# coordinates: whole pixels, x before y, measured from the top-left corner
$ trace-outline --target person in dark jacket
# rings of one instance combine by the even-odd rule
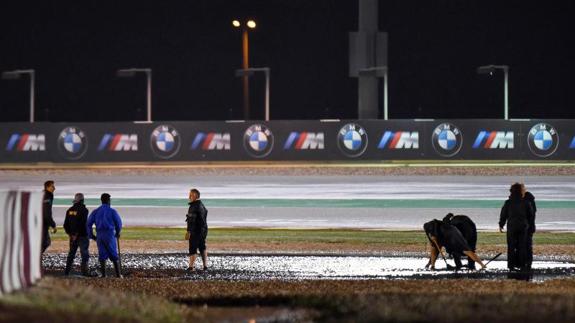
[[[536,216],[537,209],[534,195],[530,192],[526,190],[525,185],[522,184],[524,195],[524,199],[530,204],[533,211],[533,217],[529,219],[529,226],[526,244],[526,253],[527,251],[526,260],[526,269],[530,269],[532,265],[533,257],[533,236],[536,230],[535,220]]]
[[[475,223],[468,217],[464,215],[453,215],[452,213],[448,213],[443,219],[443,222],[455,226],[461,233],[467,242],[472,252],[476,251],[477,236],[477,232]],[[461,258],[461,253],[452,253],[448,251],[453,257],[455,262],[458,269],[462,267]],[[470,269],[475,269],[475,261],[471,257],[467,257],[468,259],[468,263],[467,267]]]
[[[70,271],[71,271],[78,247],[80,248],[81,260],[81,271],[83,276],[89,276],[88,268],[89,254],[89,240],[87,236],[86,227],[88,211],[84,204],[84,195],[81,193],[76,193],[74,197],[73,206],[67,210],[64,223],[64,229],[69,237],[69,251],[66,264],[65,275],[69,275]]]
[[[122,228],[122,222],[120,217],[116,210],[110,207],[111,197],[109,194],[105,193],[101,195],[102,205],[93,211],[88,218],[86,227],[88,236],[91,239],[96,240],[97,243],[100,266],[102,277],[106,277],[106,260],[110,259],[114,266],[115,272],[117,277],[121,277],[119,259],[116,239],[119,239]],[[93,234],[92,228],[95,223],[97,236]]]
[[[530,226],[530,222],[534,221],[534,214],[530,203],[523,198],[523,189],[521,183],[514,183],[510,189],[510,195],[508,199],[504,204],[501,210],[499,224],[500,232],[503,232],[503,227],[507,224],[508,265],[509,270],[522,270],[527,269],[527,239]]]
[[[430,250],[430,259],[426,267],[427,268],[435,269],[435,263],[439,253],[442,253],[442,248],[445,247],[448,252],[452,254],[466,255],[474,261],[480,264],[483,269],[485,266],[479,257],[475,253],[469,245],[467,241],[456,227],[450,224],[437,220],[433,220],[424,224],[424,230],[428,238],[431,247]]]
[[[198,249],[201,255],[203,264],[203,270],[207,270],[207,259],[206,240],[208,231],[207,220],[207,216],[208,212],[200,199],[200,192],[196,189],[191,189],[189,195],[189,200],[190,200],[188,212],[186,216],[187,228],[186,238],[189,242],[189,262],[188,271],[194,271],[194,266],[198,251]]]
[[[51,245],[51,241],[49,232],[49,228],[53,228],[52,233],[56,233],[57,231],[56,224],[53,218],[52,212],[52,208],[54,196],[53,193],[55,190],[55,185],[54,181],[50,180],[44,183],[43,208],[42,239],[42,254]]]

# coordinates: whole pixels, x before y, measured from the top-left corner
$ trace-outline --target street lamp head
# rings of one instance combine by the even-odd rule
[[[495,67],[492,65],[488,65],[486,66],[481,66],[477,68],[477,73],[480,74],[486,74],[493,75],[494,71],[495,71]]]
[[[256,28],[256,22],[253,20],[248,20],[247,22],[247,26],[252,29]]]
[[[118,77],[133,77],[135,75],[135,71],[131,70],[123,69],[119,70],[116,73]]]
[[[242,25],[241,24],[239,20],[233,20],[232,23],[233,26],[237,28],[238,28]]]
[[[20,73],[10,72],[3,72],[2,75],[2,79],[9,80],[20,79],[21,75]]]

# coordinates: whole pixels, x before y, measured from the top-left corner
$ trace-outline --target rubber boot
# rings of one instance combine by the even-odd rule
[[[81,265],[81,272],[83,276],[87,277],[91,276],[90,275],[88,268],[88,263],[86,262],[82,262]]]
[[[65,270],[64,275],[68,276],[70,274],[73,264],[73,259],[69,258],[68,258],[66,263],[66,267]]]
[[[102,261],[100,261],[100,266],[101,274],[102,276],[100,277],[106,277],[106,261],[104,260]]]
[[[119,261],[117,260],[115,261],[113,261],[114,269],[115,269],[116,277],[121,278],[122,278],[122,276],[120,272],[120,270]]]

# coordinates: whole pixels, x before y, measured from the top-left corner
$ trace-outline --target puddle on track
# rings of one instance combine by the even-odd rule
[[[352,256],[252,255],[219,255],[209,256],[209,270],[205,272],[199,270],[194,273],[187,273],[183,270],[187,267],[187,254],[127,254],[122,256],[122,267],[127,276],[134,275],[140,271],[147,273],[136,276],[154,278],[154,272],[162,273],[162,277],[173,277],[179,279],[202,280],[259,280],[280,279],[284,280],[359,279],[448,279],[452,278],[495,279],[511,278],[536,281],[565,277],[575,276],[575,264],[570,262],[552,261],[534,261],[532,271],[528,273],[511,273],[506,269],[506,260],[497,260],[490,263],[487,271],[472,271],[464,270],[456,272],[445,269],[445,263],[438,259],[435,272],[423,269],[428,258],[416,257]],[[64,269],[66,255],[45,254],[43,262],[47,269]],[[96,260],[93,256],[91,260],[91,268],[96,268]],[[196,267],[201,269],[201,260],[197,259]]]

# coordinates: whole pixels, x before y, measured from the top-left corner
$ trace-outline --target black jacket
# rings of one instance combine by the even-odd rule
[[[186,216],[187,227],[187,231],[192,233],[194,235],[198,234],[204,237],[207,235],[208,228],[207,223],[207,214],[208,212],[201,201],[202,200],[198,200],[189,203],[189,208],[188,212]]]
[[[47,231],[49,227],[55,228],[56,224],[54,220],[53,221],[52,210],[52,206],[54,197],[52,193],[48,191],[44,191],[43,202],[43,231]]]
[[[499,225],[502,229],[507,222],[508,230],[534,230],[535,226],[534,222],[535,216],[531,203],[522,198],[518,198],[514,199],[508,199],[504,204],[501,210]]]
[[[65,232],[69,235],[76,235],[80,237],[87,237],[86,224],[89,211],[88,210],[83,203],[76,203],[67,210],[65,218],[64,225]]]
[[[532,226],[529,227],[529,233],[533,234],[536,230],[535,221],[537,209],[535,201],[535,198],[533,194],[529,192],[526,192],[524,196],[524,199],[531,205],[533,212],[533,221]]]
[[[469,245],[466,239],[458,229],[454,226],[445,222],[437,220],[433,220],[424,224],[424,230],[429,239],[431,240],[431,237],[435,237],[440,245],[445,247],[447,252],[451,254],[461,254],[465,251],[472,251],[472,249]]]
[[[477,235],[477,231],[475,223],[468,217],[464,215],[457,215],[453,216],[450,212],[443,220],[444,223],[450,224],[456,227],[461,233],[465,239],[468,243],[472,251],[476,251]]]

